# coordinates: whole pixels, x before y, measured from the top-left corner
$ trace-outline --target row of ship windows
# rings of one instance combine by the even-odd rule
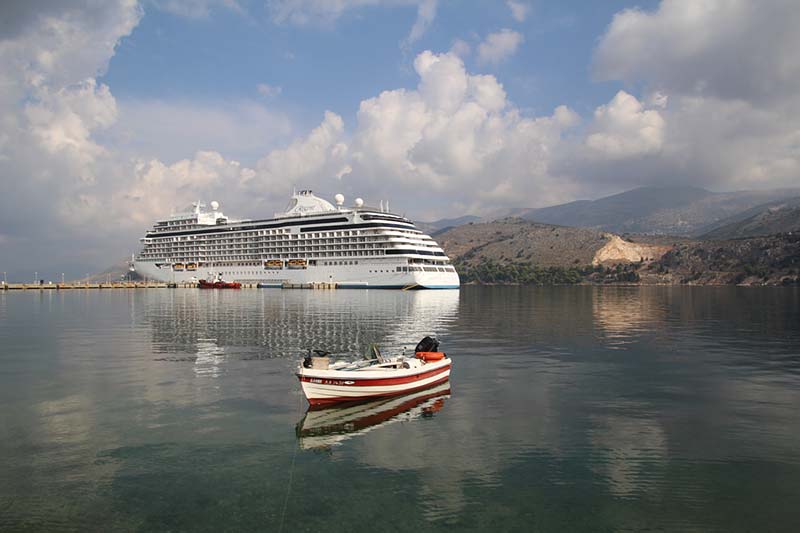
[[[149,247],[182,246],[229,246],[239,244],[253,246],[263,246],[264,244],[277,245],[316,245],[329,246],[335,244],[341,244],[385,242],[387,237],[396,239],[405,238],[408,243],[416,243],[420,245],[428,245],[433,242],[432,239],[421,239],[417,237],[402,236],[373,235],[368,237],[348,238],[316,239],[286,239],[268,238],[255,240],[251,239],[208,239],[188,241],[179,241],[161,240],[145,243]]]
[[[391,240],[382,235],[383,238],[369,239],[342,239],[320,240],[266,242],[229,240],[224,242],[210,241],[196,242],[162,242],[145,244],[145,249],[172,248],[205,248],[246,247],[250,248],[257,247],[315,246],[320,247],[353,246],[379,246],[389,244],[399,244],[429,247],[437,245],[434,240],[428,240],[395,238]]]
[[[434,242],[433,239],[410,235],[398,235],[377,234],[358,237],[317,239],[311,238],[292,239],[287,236],[281,237],[268,237],[259,239],[245,238],[208,238],[191,240],[187,239],[167,239],[145,240],[146,246],[196,246],[241,244],[252,245],[274,244],[278,245],[297,244],[307,245],[312,244],[323,245],[357,243],[384,242],[390,239],[403,239],[410,242],[429,243]]]
[[[409,249],[432,252],[442,251],[439,247],[415,246],[411,245],[403,246],[390,246],[386,245],[370,246],[344,245],[345,246],[333,247],[301,246],[266,248],[256,247],[203,248],[203,249],[174,247],[170,248],[145,248],[141,253],[147,255],[179,255],[184,254],[188,255],[229,254],[241,253],[250,254],[269,254],[293,252],[324,252],[355,251],[379,251],[403,249]]]
[[[372,233],[377,230],[343,230],[341,231],[310,232],[299,234],[299,238],[325,238],[334,237],[353,236]],[[241,232],[240,235],[248,237],[257,236],[288,236],[292,231],[288,228],[278,228],[280,229],[249,231]],[[184,240],[195,239],[199,237],[210,238],[229,238],[229,235],[222,235],[218,236],[214,235],[191,235],[187,236],[174,237],[174,239],[179,239]],[[417,234],[413,231],[405,231],[401,229],[393,230],[411,234]]]
[[[422,267],[418,266],[397,266],[396,271],[408,272],[419,271],[436,271],[436,268],[429,266]],[[325,266],[359,265],[359,260],[342,260],[338,261],[323,261],[318,264]],[[211,268],[228,266],[230,263],[201,262],[197,265]],[[264,261],[248,261],[238,263],[237,266],[245,266],[258,267],[262,265]],[[440,271],[456,271],[452,266],[440,267]],[[429,260],[409,259],[409,263],[415,263],[426,262]],[[308,264],[315,265],[317,262],[313,260]],[[227,272],[220,272],[224,274]]]
[[[216,254],[210,253],[201,255],[206,261],[217,259],[221,257],[232,260],[264,259],[298,258],[325,257],[348,257],[379,256],[385,255],[382,249],[374,251],[366,251],[358,252],[346,251],[334,253],[325,252],[313,254],[305,253],[256,254],[230,256],[229,254]],[[164,254],[144,253],[139,256],[140,259],[160,259],[165,260],[168,258]],[[170,259],[178,259],[186,261],[197,260],[202,257],[198,254],[187,254],[176,257],[170,257]]]
[[[203,245],[149,245],[143,250],[152,251],[169,249],[182,250],[217,250],[254,249],[262,249],[267,248],[296,250],[297,249],[303,249],[307,250],[316,249],[328,250],[333,249],[357,249],[380,248],[390,248],[392,243],[380,242],[370,243],[357,244],[347,243],[335,245],[327,245],[308,243],[285,243],[279,246],[272,246],[266,247],[257,243],[247,244]],[[424,248],[435,248],[435,244],[421,243],[415,243],[395,242],[394,245],[413,246]]]
[[[365,256],[386,255],[387,251],[383,249],[367,250],[336,250],[323,252],[314,250],[296,249],[288,249],[275,252],[271,251],[248,250],[214,251],[203,252],[174,250],[170,251],[150,251],[141,253],[139,257],[209,257],[217,257],[232,256],[239,257],[243,255],[258,257],[280,257],[298,255],[305,257],[332,257],[361,255]],[[389,250],[389,253],[417,253],[421,255],[441,255],[438,250],[427,251],[420,249],[416,250],[401,250],[395,251]]]
[[[197,224],[197,220],[188,220],[168,221],[157,225],[158,229],[169,227],[178,227],[193,226]]]
[[[349,230],[325,232],[313,232],[297,234],[292,235],[289,229],[255,231],[238,233],[234,239],[247,240],[261,236],[263,240],[302,239],[330,239],[336,237],[373,236],[380,236],[384,230]],[[165,240],[173,242],[205,240],[230,240],[232,236],[229,233],[217,235],[195,235],[172,237],[166,237],[158,238],[158,240],[163,242]],[[407,236],[420,238],[421,232],[401,230],[396,229],[391,231]]]
[[[455,272],[454,267],[435,267],[429,266],[423,267],[415,266],[405,267],[397,266],[395,272]],[[255,275],[257,276],[263,274],[263,271],[219,271],[214,274],[227,275],[235,275],[239,276],[244,275]],[[324,262],[323,265],[357,265],[359,261],[343,261],[341,262]],[[370,270],[369,273],[388,273],[392,270]]]
[[[450,266],[446,267],[442,267],[424,266],[426,267],[413,266],[405,267],[400,266],[396,267],[396,272],[438,272],[455,272],[455,268]]]

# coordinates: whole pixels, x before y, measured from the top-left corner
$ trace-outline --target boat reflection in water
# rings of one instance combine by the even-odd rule
[[[450,383],[448,381],[430,388],[406,395],[368,402],[353,403],[331,407],[310,407],[303,419],[296,425],[296,433],[301,449],[326,449],[339,444],[356,435],[362,435],[379,427],[400,421],[409,421],[423,417],[429,417],[443,408],[446,399],[450,398]]]

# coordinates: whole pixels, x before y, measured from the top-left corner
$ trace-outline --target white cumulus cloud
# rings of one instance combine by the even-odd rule
[[[159,9],[180,16],[192,19],[205,19],[209,17],[214,9],[219,7],[233,11],[240,14],[244,14],[244,10],[237,0],[155,0],[154,5]]]
[[[305,182],[314,183],[338,175],[346,164],[347,145],[342,141],[344,126],[342,118],[329,110],[325,115],[323,122],[305,138],[297,140],[285,148],[274,150],[257,162],[255,174],[245,176],[241,183],[250,190],[283,194],[291,190],[293,185],[301,185]]]
[[[141,100],[121,99],[117,102],[118,119],[102,138],[106,143],[114,146],[116,150],[136,158],[158,158],[166,161],[191,157],[199,150],[213,150],[224,154],[230,158],[253,161],[262,156],[267,148],[284,142],[294,134],[292,122],[288,116],[261,101],[243,100],[233,100],[228,102],[180,100]]]
[[[465,41],[461,39],[455,39],[452,44],[449,52],[463,59],[470,55],[471,51],[470,45]]]
[[[351,150],[354,171],[348,179],[368,189],[391,190],[397,198],[412,191],[418,185],[443,193],[452,201],[468,205],[485,198],[507,203],[527,191],[538,190],[543,198],[548,196],[546,189],[553,177],[547,172],[550,153],[558,144],[563,132],[575,125],[578,117],[566,107],[559,107],[551,117],[525,118],[509,103],[503,86],[492,76],[468,74],[460,58],[452,54],[436,54],[426,51],[417,56],[414,64],[420,79],[416,90],[399,89],[385,92],[360,104]]]
[[[215,198],[226,200],[232,187],[241,181],[251,179],[255,171],[242,166],[239,162],[226,159],[216,151],[199,151],[190,159],[181,160],[171,164],[166,164],[157,159],[146,161],[137,161],[129,185],[114,192],[110,202],[114,212],[125,212],[135,227],[146,227],[156,219],[170,213],[174,208],[183,206],[189,200]]]
[[[507,0],[506,4],[509,8],[514,19],[519,22],[524,22],[528,14],[530,7],[529,5],[523,2],[516,0]]]
[[[513,55],[524,41],[524,37],[518,32],[508,29],[504,29],[490,34],[478,45],[478,62],[484,64],[497,64],[503,62]]]
[[[129,253],[141,231],[155,218],[195,199],[220,199],[230,215],[259,216],[282,204],[293,185],[373,199],[386,198],[409,209],[411,216],[428,219],[507,206],[539,206],[643,184],[682,181],[719,189],[797,185],[800,168],[800,58],[787,52],[800,47],[798,11],[792,2],[777,0],[761,3],[664,0],[655,11],[627,10],[618,14],[598,42],[593,69],[598,78],[629,83],[585,120],[565,105],[536,117],[514,106],[498,78],[469,72],[460,56],[468,56],[469,47],[456,42],[451,53],[422,52],[415,57],[416,86],[386,90],[361,101],[354,122],[346,125],[339,113],[327,112],[318,127],[298,136],[289,117],[269,107],[269,100],[216,103],[119,100],[99,81],[118,43],[134,29],[143,12],[133,0],[76,2],[12,3],[3,7],[4,24],[0,24],[0,167],[4,187],[0,200],[0,255],[50,263],[64,257],[103,265],[121,246]],[[414,0],[284,0],[269,3],[269,12],[278,23],[311,24],[334,20],[347,10],[370,5],[416,7],[418,24],[409,34],[417,42],[436,16],[437,3]],[[500,64],[518,50],[524,36],[509,29],[491,34],[475,50],[478,64]],[[278,92],[277,87],[265,84],[255,89],[267,97]],[[31,250],[30,242],[40,243],[41,251]]]
[[[257,85],[257,90],[259,94],[267,98],[271,98],[279,96],[283,90],[280,86],[276,86],[265,83],[261,83]]]
[[[585,143],[600,156],[615,159],[654,153],[661,149],[664,139],[665,121],[657,110],[645,108],[639,100],[624,91],[619,91],[610,103],[596,108],[592,130]]]
[[[404,47],[408,48],[420,39],[428,29],[433,22],[436,16],[437,6],[437,0],[420,0],[418,7],[417,17],[414,24],[411,29],[409,34],[403,43]]]
[[[762,2],[742,0],[663,0],[656,11],[648,12],[637,9],[627,9],[617,14],[599,44],[595,54],[594,73],[599,79],[632,81],[643,80],[667,93],[697,94],[722,98],[766,101],[795,95],[800,84],[800,55],[792,52],[800,48],[800,10],[794,0],[773,0]]]
[[[105,150],[93,140],[92,133],[109,126],[115,121],[117,113],[116,102],[105,84],[98,86],[92,77],[79,84],[72,85],[53,91],[44,86],[37,90],[38,98],[25,105],[23,123],[40,148],[49,154],[62,156],[72,172],[86,182],[94,182],[94,162]]]
[[[651,109],[636,113],[630,102],[629,124],[634,131],[647,132],[626,142],[619,136],[601,134],[588,143],[620,154],[644,149],[660,156],[648,160],[647,166],[607,168],[604,172],[622,178],[628,173],[653,180],[678,180],[721,189],[796,186],[800,167],[797,125],[800,121],[800,55],[791,52],[800,47],[800,12],[795,1],[773,0],[767,2],[692,0],[663,0],[655,10],[628,9],[618,13],[598,43],[593,68],[596,78],[604,80],[620,80],[646,87]],[[597,167],[585,169],[590,176]]]
[[[347,12],[371,6],[396,7],[417,6],[417,17],[408,35],[401,44],[404,49],[408,49],[423,36],[435,19],[439,0],[269,0],[267,4],[272,20],[277,24],[289,24],[297,26],[331,26]]]
[[[451,53],[436,54],[426,50],[416,57],[414,64],[419,80],[416,88],[388,90],[361,102],[351,136],[346,135],[342,119],[334,113],[327,113],[323,122],[306,137],[295,141],[285,149],[275,149],[257,163],[254,175],[243,181],[247,190],[286,194],[294,184],[328,191],[332,187],[366,198],[392,198],[395,205],[416,205],[418,215],[430,202],[415,200],[421,189],[433,192],[449,208],[480,210],[518,203],[525,196],[538,205],[562,199],[572,185],[569,178],[552,174],[550,166],[566,135],[581,121],[576,113],[565,106],[558,106],[549,117],[526,117],[508,101],[504,88],[494,76],[470,74],[459,57]]]

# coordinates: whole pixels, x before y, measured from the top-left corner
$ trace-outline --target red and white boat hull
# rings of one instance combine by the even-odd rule
[[[451,361],[448,357],[438,361],[428,362],[412,359],[403,362],[410,368],[403,368],[401,362],[392,367],[392,363],[356,370],[310,369],[299,366],[297,374],[306,397],[312,406],[323,405],[347,401],[355,401],[400,395],[430,387],[448,380],[450,375]]]

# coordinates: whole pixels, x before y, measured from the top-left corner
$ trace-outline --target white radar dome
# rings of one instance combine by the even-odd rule
[[[356,198],[355,201],[355,206],[359,208],[363,206],[364,204],[364,200],[361,198]]]
[[[212,201],[210,204],[211,208],[215,211],[219,209],[219,203],[216,201]]]
[[[336,194],[334,197],[336,204],[339,206],[343,205],[345,199],[343,195],[341,194]]]

